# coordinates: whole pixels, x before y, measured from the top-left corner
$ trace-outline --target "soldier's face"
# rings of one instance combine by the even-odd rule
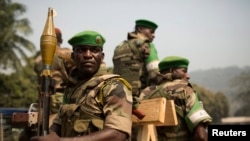
[[[187,80],[187,82],[190,78],[190,77],[187,71],[187,68],[175,68],[172,73],[173,73],[173,77],[176,79],[180,79]]]
[[[154,40],[155,36],[155,30],[150,28],[145,27],[141,27],[140,29],[139,27],[139,32],[143,34],[152,42]]]
[[[72,58],[75,62],[77,66],[77,68],[84,74],[82,75],[87,74],[91,75],[97,72],[100,67],[100,66],[103,61],[104,57],[104,53],[102,52],[102,48],[94,46],[81,45],[83,46],[78,46],[74,47],[74,49],[72,53]]]

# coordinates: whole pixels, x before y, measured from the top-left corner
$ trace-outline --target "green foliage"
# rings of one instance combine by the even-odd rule
[[[11,70],[15,72],[8,75],[0,74],[0,99],[1,97],[0,103],[0,107],[29,107],[29,105],[37,99],[37,91],[36,86],[37,84],[36,76],[34,73],[32,63],[34,59],[32,56],[31,58],[27,56],[27,53],[31,53],[35,51],[35,45],[26,39],[25,40],[25,36],[30,34],[32,31],[31,26],[30,28],[28,19],[24,18],[18,18],[26,11],[25,6],[19,3],[12,3],[11,0],[2,0],[0,3],[0,30],[1,28],[0,37],[0,69],[7,70]]]
[[[231,67],[212,69],[199,71],[191,72],[190,73],[191,78],[192,82],[206,87],[206,89],[210,90],[214,92],[222,92],[227,98],[229,102],[229,108],[230,108],[229,112],[229,116],[233,116],[237,115],[246,116],[248,112],[248,110],[243,110],[245,111],[241,113],[243,114],[236,114],[236,111],[242,108],[244,107],[242,106],[247,106],[249,99],[247,89],[250,88],[249,85],[249,78],[250,76],[248,72],[250,71],[250,67],[248,66],[241,68],[235,66],[231,66]],[[247,94],[243,97],[239,95],[239,93],[244,91]],[[239,100],[242,99],[243,101]]]
[[[214,95],[215,97],[215,101],[218,106],[219,112],[222,118],[223,117],[227,117],[229,114],[229,103],[227,98],[223,93],[219,92]]]
[[[0,93],[1,99],[0,103],[0,107],[23,107],[28,108],[31,103],[36,102],[38,96],[37,89],[37,78],[35,73],[33,69],[33,65],[26,65],[26,66],[22,68],[23,71],[10,74],[11,75],[0,74],[0,86],[1,84]],[[32,62],[27,63],[32,64]],[[30,58],[31,62],[32,58]]]
[[[235,113],[235,116],[250,116],[250,102],[249,104],[250,98],[250,71],[247,71],[243,72],[239,75],[234,78],[231,83],[231,86],[236,88],[237,89],[237,93],[236,97],[235,97],[233,102],[236,102],[240,104],[241,105]]]
[[[27,55],[28,52],[32,53],[35,49],[35,48],[34,44],[29,41],[24,37],[29,34],[32,33],[32,29],[30,28],[28,19],[24,18],[20,19],[17,19],[26,11],[25,6],[19,3],[12,3],[11,0],[2,0],[0,3],[0,30],[1,28],[0,37],[0,67],[5,70],[9,69],[19,72],[23,65],[25,65],[28,61],[29,57]]]
[[[228,116],[229,112],[229,107],[227,98],[224,94],[220,92],[215,94],[208,90],[196,84],[193,85],[194,89],[198,92],[199,99],[203,102],[205,110],[206,110],[213,119],[213,123],[219,123],[221,122],[221,118]]]

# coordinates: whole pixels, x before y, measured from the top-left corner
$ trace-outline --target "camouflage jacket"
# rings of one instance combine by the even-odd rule
[[[74,72],[79,71],[75,68],[70,76],[71,84],[67,86],[65,93],[66,103],[62,105],[57,117],[54,121],[54,123],[61,125],[61,136],[75,136],[84,135],[101,130],[104,128],[111,128],[119,130],[127,133],[130,138],[132,123],[131,119],[132,107],[132,97],[131,88],[128,82],[127,82],[118,75],[111,74],[107,74],[106,68],[101,67],[99,70],[91,79],[78,81],[76,76],[74,76]]]
[[[113,65],[114,65],[113,69],[113,73],[121,75],[123,77],[131,84],[132,88],[132,92],[134,96],[139,96],[140,91],[148,85],[147,79],[149,78],[147,69],[146,71],[145,58],[145,54],[149,54],[150,53],[150,49],[146,50],[141,50],[141,46],[146,42],[146,38],[140,37],[133,33],[127,33],[130,38],[130,39],[124,41],[117,46],[114,51],[113,60]]]
[[[149,85],[154,84],[156,84],[155,80],[159,72],[159,68],[158,67],[159,61],[158,52],[153,42],[152,42],[148,45],[150,45],[150,53],[148,57],[144,59],[144,61],[148,75],[148,77],[147,77]],[[132,35],[136,33],[132,32],[130,33],[128,33],[127,39],[130,40],[134,38],[134,35]],[[142,33],[137,33],[136,35],[142,36],[143,35],[139,35]]]
[[[153,85],[144,89],[140,95],[140,99],[148,99],[160,97],[164,97],[169,100],[174,100],[176,111],[177,112],[178,124],[177,126],[161,126],[157,127],[158,139],[159,141],[174,140],[190,141],[192,138],[192,129],[189,128],[186,118],[195,106],[197,107],[197,101],[198,103],[198,108],[196,109],[200,109],[204,111],[203,107],[199,107],[199,101],[195,91],[194,90],[189,82],[179,79],[173,80],[170,73],[163,76],[164,77],[161,81],[159,85]],[[211,122],[211,117],[209,116],[204,117],[200,117],[198,122]],[[193,126],[197,125],[199,123],[195,123]]]

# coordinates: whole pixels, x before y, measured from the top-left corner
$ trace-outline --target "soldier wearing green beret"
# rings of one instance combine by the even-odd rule
[[[161,71],[169,69],[178,68],[184,68],[185,70],[183,74],[182,71],[180,71],[176,74],[173,74],[175,79],[180,79],[189,80],[190,78],[189,74],[187,72],[188,70],[189,60],[185,58],[177,56],[169,56],[165,58],[159,63],[159,70]]]
[[[152,21],[145,19],[139,19],[135,21],[135,30],[132,32],[130,33],[141,34],[147,37],[150,41],[150,53],[149,57],[145,60],[147,70],[149,74],[149,83],[153,84],[156,82],[154,82],[159,70],[158,66],[159,60],[158,53],[156,48],[153,42],[153,41],[155,37],[155,33],[158,27],[158,25]],[[131,37],[129,33],[128,35],[128,39]]]
[[[150,84],[155,83],[156,77],[159,72],[158,65],[159,61],[157,52],[155,47],[152,42],[155,36],[154,34],[156,29],[157,29],[158,25],[151,21],[144,19],[140,19],[135,21],[135,30],[132,32],[128,32],[127,39],[123,41],[115,48],[113,56],[113,72],[122,76],[132,85],[132,92],[134,100],[134,108],[136,108],[138,104],[136,100],[139,96],[141,90],[148,86]],[[133,133],[132,140],[135,140],[136,134],[138,133]],[[133,129],[133,132],[136,132],[135,129]]]
[[[151,80],[154,80],[159,72],[158,65],[159,61],[157,52],[153,43],[152,42],[155,36],[154,35],[156,29],[157,29],[158,25],[151,21],[145,19],[135,20],[135,30],[132,32],[128,32],[127,39],[123,41],[115,48],[113,56],[113,73],[120,74],[129,81],[133,88],[133,95],[139,96],[140,91],[151,83],[155,83]]]
[[[61,107],[50,129],[51,131],[49,135],[41,137],[33,137],[31,141],[53,141],[57,140],[70,141],[72,140],[77,141],[83,140],[100,141],[108,141],[112,140],[123,141],[130,141],[132,124],[131,116],[132,110],[132,96],[130,84],[124,79],[118,75],[108,73],[107,70],[103,64],[104,56],[103,48],[105,41],[104,37],[99,33],[95,31],[84,31],[78,33],[68,40],[68,43],[72,46],[73,50],[71,57],[77,66],[69,74],[69,83],[66,85],[65,96],[66,101]]]
[[[140,100],[162,97],[164,97],[169,100],[174,100],[177,117],[178,121],[178,125],[174,126],[156,126],[158,137],[158,141],[178,140],[185,141],[207,141],[207,134],[206,129],[208,124],[212,123],[212,119],[206,111],[199,100],[196,92],[188,81],[189,78],[188,71],[189,60],[185,58],[177,56],[169,56],[160,61],[159,66],[160,72],[162,77],[156,86],[155,85],[145,88],[142,92],[140,96]]]
[[[157,52],[153,43],[152,42],[155,36],[154,34],[156,29],[157,29],[158,25],[151,21],[145,19],[135,20],[135,30],[132,32],[128,32],[127,39],[123,41],[115,48],[113,56],[113,73],[118,74],[124,77],[132,86],[132,92],[134,100],[134,109],[138,106],[136,99],[138,98],[141,91],[143,89],[152,83],[155,83],[155,79],[158,73],[159,73],[158,66],[159,59],[158,58]],[[132,140],[136,140],[134,139],[137,133],[133,133]]]

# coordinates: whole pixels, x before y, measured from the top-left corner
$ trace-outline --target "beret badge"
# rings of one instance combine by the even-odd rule
[[[96,36],[96,42],[97,44],[101,44],[101,40],[102,40],[100,36]]]

